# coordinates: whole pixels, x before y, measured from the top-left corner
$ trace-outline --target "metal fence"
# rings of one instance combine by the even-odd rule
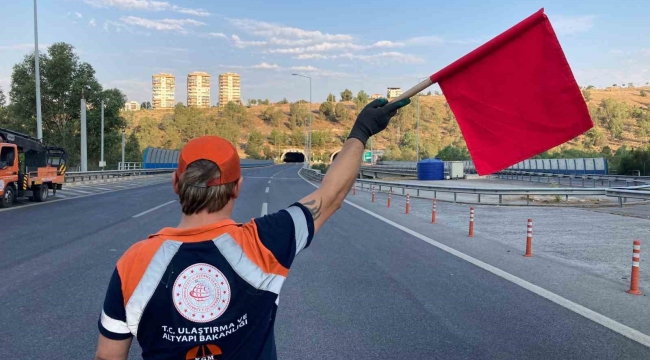
[[[570,196],[602,196],[617,197],[620,207],[626,202],[627,198],[650,200],[650,186],[646,185],[619,189],[603,188],[535,188],[513,187],[499,188],[477,187],[468,187],[413,183],[401,182],[393,182],[361,179],[357,179],[355,185],[359,184],[361,189],[373,187],[379,191],[401,191],[403,195],[408,189],[416,196],[420,196],[420,191],[425,191],[432,194],[434,198],[438,198],[438,193],[451,193],[456,203],[458,194],[472,194],[476,195],[476,202],[481,203],[481,196],[498,196],[498,203],[503,204],[503,196],[508,196],[515,195],[526,196],[526,204],[530,205],[530,196],[564,196],[566,200]],[[311,181],[322,181],[323,175],[320,171],[316,170],[302,168],[300,172],[302,176]]]

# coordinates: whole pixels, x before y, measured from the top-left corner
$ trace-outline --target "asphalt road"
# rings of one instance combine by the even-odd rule
[[[473,265],[438,249],[351,206],[345,204],[296,260],[282,291],[276,329],[278,352],[281,359],[599,359],[650,359],[650,349]],[[133,216],[175,199],[169,183],[146,186],[29,207],[20,207],[0,213],[0,305],[0,359],[26,358],[91,359],[96,343],[97,331],[96,324],[108,281],[117,259],[130,245],[165,226],[173,226],[179,221],[179,205],[173,203],[135,218]],[[315,189],[297,176],[298,167],[286,165],[244,170],[244,188],[235,208],[234,219],[243,222],[261,214],[265,202],[270,213],[289,205]],[[140,349],[134,345],[131,358],[137,358]]]

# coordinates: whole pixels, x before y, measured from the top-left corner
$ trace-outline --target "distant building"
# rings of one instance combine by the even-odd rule
[[[372,100],[380,98],[383,96],[380,94],[372,94],[370,97],[370,99],[374,99]]]
[[[130,102],[126,102],[123,109],[125,111],[135,111],[140,109],[140,104],[136,101],[128,101]]]
[[[388,87],[387,90],[387,98],[389,99],[397,97],[403,94],[401,88],[397,87]]]
[[[152,75],[152,109],[173,108],[175,104],[175,78],[172,74],[164,73]]]
[[[187,75],[187,107],[210,108],[210,96],[211,76],[205,72],[193,72]]]
[[[224,73],[219,75],[219,106],[225,106],[229,102],[233,102],[241,105],[241,90],[240,75],[235,73]]]

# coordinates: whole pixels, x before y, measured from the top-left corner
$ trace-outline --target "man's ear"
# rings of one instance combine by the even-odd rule
[[[172,183],[174,191],[177,194],[179,194],[178,181],[178,179],[175,171],[174,173],[173,171],[172,176]]]
[[[239,180],[238,180],[233,192],[233,198],[235,198],[235,199],[239,197],[239,195],[243,181],[243,177],[240,177]]]

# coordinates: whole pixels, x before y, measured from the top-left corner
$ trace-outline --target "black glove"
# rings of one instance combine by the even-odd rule
[[[384,98],[379,98],[368,104],[359,114],[353,127],[350,132],[348,139],[353,138],[359,139],[364,145],[370,137],[380,132],[386,128],[391,118],[396,114],[398,109],[409,104],[411,102],[409,98],[388,104],[388,100]]]

